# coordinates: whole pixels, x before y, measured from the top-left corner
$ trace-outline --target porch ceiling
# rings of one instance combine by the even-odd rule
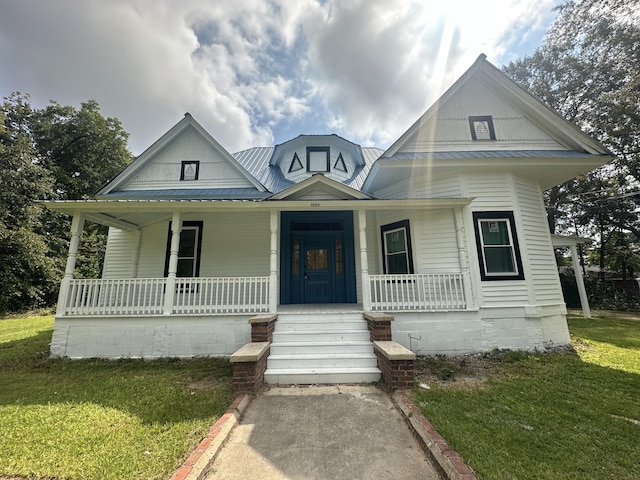
[[[420,209],[428,208],[433,209],[451,208],[470,204],[473,198],[437,198],[431,199],[386,200],[373,199],[357,200],[331,200],[249,201],[199,200],[94,200],[42,201],[46,207],[58,212],[70,215],[83,215],[87,220],[124,230],[138,230],[147,225],[169,220],[175,212],[190,214],[212,213],[218,211],[320,211]]]

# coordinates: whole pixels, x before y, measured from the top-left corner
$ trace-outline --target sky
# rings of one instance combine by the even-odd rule
[[[0,0],[0,98],[17,91],[28,94],[34,107],[45,107],[50,100],[77,107],[91,98],[99,102],[103,116],[119,118],[129,135],[129,148],[138,156],[189,112],[228,152],[279,144],[301,134],[337,134],[359,145],[387,148],[483,53],[497,67],[533,52],[556,15],[553,9],[561,0],[341,0]]]

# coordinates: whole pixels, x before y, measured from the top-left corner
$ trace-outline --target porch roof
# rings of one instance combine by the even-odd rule
[[[81,200],[47,201],[40,202],[49,209],[70,215],[83,215],[87,220],[125,230],[138,230],[144,226],[171,219],[173,212],[190,213],[208,213],[216,211],[298,211],[389,210],[400,209],[435,209],[452,208],[470,204],[473,198],[446,198],[390,200],[370,199],[326,200],[279,200],[275,201],[243,200],[185,199],[107,199],[103,197],[99,199]]]

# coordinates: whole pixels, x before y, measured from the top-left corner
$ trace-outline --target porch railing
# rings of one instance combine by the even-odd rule
[[[414,274],[392,275],[370,275],[371,302],[372,310],[403,311],[449,310],[466,309],[467,303],[465,298],[463,276],[459,273],[448,273],[446,274]]]
[[[129,279],[71,279],[69,285],[63,309],[63,316],[102,315],[106,316],[125,315],[156,315],[164,313],[167,278],[131,278]],[[175,314],[263,313],[269,311],[269,277],[220,277],[216,278],[176,278],[174,301],[170,313]]]

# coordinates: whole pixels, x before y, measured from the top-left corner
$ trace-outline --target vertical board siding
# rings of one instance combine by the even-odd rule
[[[498,210],[513,211],[515,200],[512,195],[513,189],[513,180],[511,174],[494,174],[490,175],[475,175],[466,177],[465,185],[467,195],[474,198],[471,207],[473,211],[493,211]],[[529,296],[527,286],[527,279],[525,273],[525,280],[515,281],[481,281],[481,304],[487,306],[503,306],[529,303]],[[519,237],[521,250],[527,244],[522,237],[523,233],[520,225],[515,226]],[[474,226],[470,225],[470,231],[475,236]],[[469,248],[475,248],[475,237]],[[521,252],[524,261],[526,256]],[[516,224],[519,222],[516,214]],[[477,264],[472,268],[478,268]]]
[[[110,227],[108,233],[102,277],[106,279],[117,278],[130,278],[134,276],[134,271],[139,232],[129,232]]]
[[[230,188],[253,187],[249,180],[242,175],[239,170],[212,145],[203,138],[193,128],[188,128],[177,138],[153,159],[152,163],[148,165],[126,185],[125,190],[157,189],[166,188]],[[195,181],[180,181],[181,162],[189,160],[199,161],[199,179]]]
[[[542,193],[537,185],[521,178],[515,178],[515,184],[522,221],[522,229],[525,237],[528,251],[529,263],[536,302],[543,304],[552,304],[564,302],[561,288],[544,206],[542,199]]]

